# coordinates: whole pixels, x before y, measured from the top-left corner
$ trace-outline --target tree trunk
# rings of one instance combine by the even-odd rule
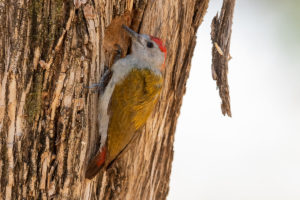
[[[196,41],[196,33],[208,6],[208,0],[97,0],[93,1],[81,0],[68,1],[54,0],[0,0],[0,140],[1,159],[0,164],[0,199],[123,199],[159,199],[166,199],[173,156],[173,145],[175,128],[190,68],[191,59]],[[110,167],[91,181],[84,178],[87,162],[98,150],[100,139],[98,128],[98,93],[85,88],[99,81],[105,65],[110,66],[114,55],[114,43],[119,43],[123,50],[127,51],[128,41],[119,29],[121,24],[127,24],[137,31],[159,37],[165,41],[168,50],[163,91],[159,103],[145,126],[126,149]]]

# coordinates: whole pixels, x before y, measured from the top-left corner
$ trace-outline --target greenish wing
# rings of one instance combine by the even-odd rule
[[[153,110],[158,100],[162,85],[162,77],[159,75],[148,69],[140,69],[134,68],[125,79],[115,86],[111,99],[109,110],[110,114],[110,120],[108,130],[108,151],[107,164],[114,160],[130,141],[137,130],[143,126]]]

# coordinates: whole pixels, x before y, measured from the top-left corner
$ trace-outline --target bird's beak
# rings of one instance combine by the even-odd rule
[[[128,27],[124,25],[122,25],[122,28],[128,33],[131,38],[135,40],[140,44],[143,46],[142,39],[141,41],[141,36],[137,33]]]

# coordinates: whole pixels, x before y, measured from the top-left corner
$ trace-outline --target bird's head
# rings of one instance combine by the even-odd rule
[[[164,68],[166,58],[167,50],[162,40],[156,37],[144,34],[139,34],[134,31],[126,26],[124,25],[122,26],[130,36],[132,39],[132,46],[131,51],[132,49],[132,54],[134,54],[138,57],[152,66],[160,69],[161,70],[165,69]]]

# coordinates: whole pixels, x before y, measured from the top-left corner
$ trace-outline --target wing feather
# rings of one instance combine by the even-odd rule
[[[112,94],[110,103],[109,105],[110,117],[108,129],[108,150],[107,165],[117,157],[119,153],[123,150],[130,141],[137,130],[143,126],[153,110],[158,100],[162,85],[162,76],[148,69],[141,69],[133,68],[133,69],[126,77],[126,78],[116,85]]]

